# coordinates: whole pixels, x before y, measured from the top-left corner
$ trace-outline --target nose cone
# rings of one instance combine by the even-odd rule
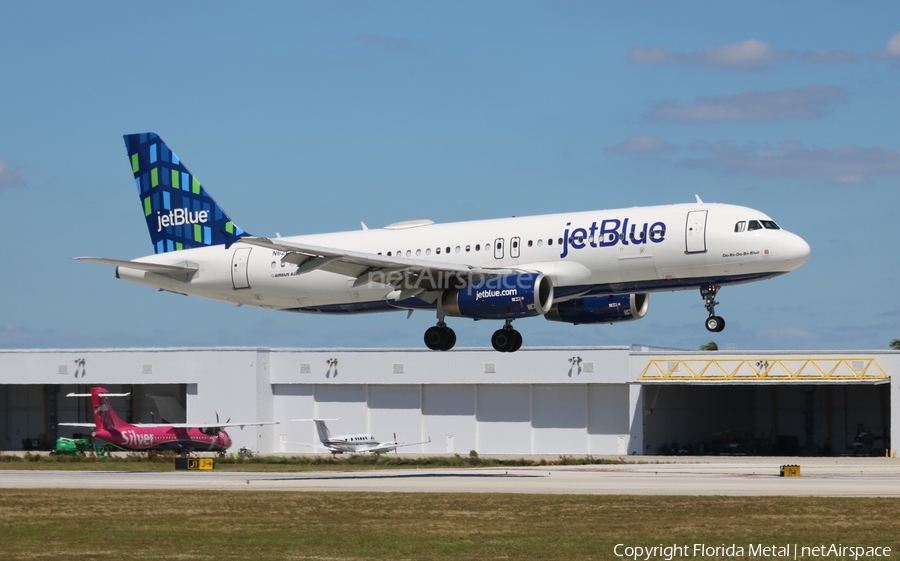
[[[786,262],[791,270],[798,268],[808,261],[810,254],[810,247],[807,242],[797,235],[786,232],[787,236],[784,242],[783,254]]]
[[[229,435],[225,431],[221,431],[219,435],[220,445],[225,449],[231,448],[232,441]]]

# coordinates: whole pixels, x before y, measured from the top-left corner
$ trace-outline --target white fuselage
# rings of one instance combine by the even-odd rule
[[[749,221],[772,222],[767,215],[751,208],[722,204],[694,203],[437,224],[404,225],[375,229],[290,237],[283,240],[331,248],[472,266],[540,271],[552,279],[556,302],[581,296],[681,290],[713,284],[728,285],[770,278],[796,269],[809,259],[809,246],[800,237],[780,228],[746,229]],[[182,279],[119,266],[118,277],[169,291],[262,308],[307,312],[344,313],[390,310],[407,307],[391,285],[372,283],[354,286],[354,278],[320,269],[296,275],[297,265],[282,261],[283,253],[238,242],[226,249],[222,244],[144,257],[135,261],[199,267],[195,273]],[[740,221],[745,222],[743,231],[735,231]]]
[[[364,452],[381,444],[371,435],[363,435],[338,435],[321,441],[322,445],[333,452],[340,452],[347,453]]]

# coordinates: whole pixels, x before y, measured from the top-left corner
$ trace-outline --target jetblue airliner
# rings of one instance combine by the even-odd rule
[[[809,259],[810,246],[800,237],[785,230],[764,213],[750,208],[724,204],[692,203],[437,224],[429,220],[413,220],[357,231],[273,238],[255,237],[239,228],[156,133],[141,133],[124,136],[132,172],[156,254],[130,261],[92,257],[75,258],[115,266],[118,278],[176,293],[275,310],[330,314],[433,310],[438,321],[424,333],[427,348],[446,351],[455,346],[456,334],[445,322],[447,316],[505,322],[490,341],[498,352],[515,352],[522,344],[522,336],[511,324],[516,319],[536,316],[573,324],[598,324],[637,320],[647,315],[650,292],[699,289],[707,310],[706,329],[721,332],[726,322],[714,312],[720,287],[773,278],[798,268]]]

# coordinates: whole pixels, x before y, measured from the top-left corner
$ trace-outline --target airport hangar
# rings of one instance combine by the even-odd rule
[[[317,442],[314,424],[291,419],[328,418],[332,434],[369,433],[380,441],[431,442],[400,450],[413,453],[501,454],[634,455],[658,454],[839,455],[895,455],[890,436],[900,430],[900,353],[889,351],[689,352],[633,347],[524,348],[517,353],[500,353],[487,349],[455,349],[447,353],[413,349],[358,349],[192,348],[55,350],[0,350],[0,450],[50,449],[58,436],[71,437],[87,430],[56,426],[58,422],[92,422],[90,399],[65,397],[70,392],[83,393],[96,384],[131,396],[110,398],[121,418],[134,422],[215,422],[216,417],[238,421],[280,421],[280,425],[228,429],[236,448],[244,446],[265,453],[313,452],[312,448],[295,444]]]

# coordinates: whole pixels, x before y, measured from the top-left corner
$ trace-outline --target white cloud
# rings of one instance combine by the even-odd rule
[[[753,39],[736,43],[724,45],[705,47],[702,53],[702,59],[707,63],[719,66],[734,67],[745,67],[776,59],[785,56],[773,49],[766,43]]]
[[[886,53],[891,56],[900,57],[900,32],[899,32],[891,38],[888,42],[886,48]]]
[[[700,51],[688,52],[673,52],[667,47],[638,47],[630,50],[627,57],[628,62],[647,64],[693,64],[735,69],[755,69],[773,61],[794,58],[798,58],[818,62],[851,62],[858,59],[854,54],[843,51],[817,51],[799,52],[791,50],[776,49],[765,42],[753,38],[729,44],[707,46]]]
[[[631,62],[651,64],[658,63],[674,62],[672,59],[673,56],[670,52],[668,47],[640,47],[629,50],[628,59]]]
[[[19,168],[12,168],[4,159],[0,159],[0,189],[7,187],[14,187],[25,186],[26,182],[20,172]]]
[[[658,101],[653,109],[644,118],[650,122],[667,121],[686,123],[696,123],[730,121],[749,122],[788,120],[805,120],[818,118],[827,114],[833,104],[846,99],[846,91],[836,86],[818,84],[800,88],[790,88],[774,91],[758,91],[726,96],[700,96],[688,103],[680,103],[676,101]]]
[[[857,185],[869,183],[869,181],[864,175],[858,174],[845,174],[833,178],[831,181],[832,184],[839,185]]]
[[[881,147],[863,147],[849,144],[833,148],[811,148],[800,142],[782,142],[772,148],[755,144],[738,145],[728,142],[694,142],[690,149],[703,155],[682,160],[677,163],[687,167],[762,177],[815,178],[826,178],[831,184],[852,186],[866,183],[874,176],[900,176],[900,151]]]
[[[667,142],[657,137],[651,136],[633,136],[617,144],[605,148],[604,151],[611,152],[634,154],[648,154],[672,152],[679,149],[678,145]]]

